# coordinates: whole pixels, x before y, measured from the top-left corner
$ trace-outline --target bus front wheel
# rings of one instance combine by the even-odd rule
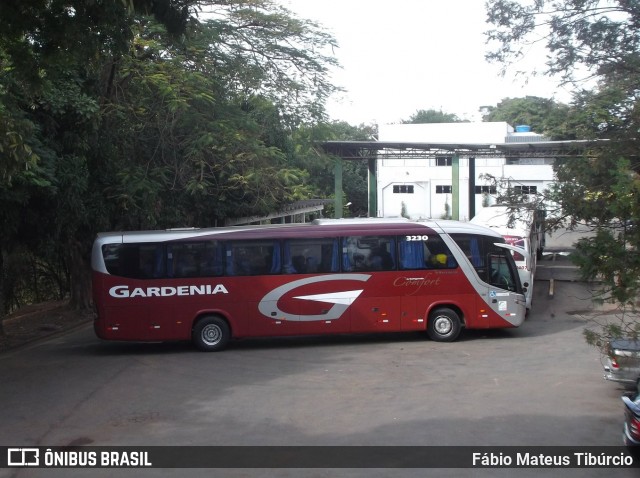
[[[192,340],[196,347],[202,351],[213,352],[223,350],[230,340],[230,331],[229,326],[225,320],[220,317],[212,316],[208,316],[200,319],[195,325],[192,332]]]
[[[442,342],[450,342],[455,340],[459,335],[461,331],[461,321],[458,314],[454,310],[447,308],[440,308],[433,311],[429,317],[427,329],[427,334],[432,340]]]

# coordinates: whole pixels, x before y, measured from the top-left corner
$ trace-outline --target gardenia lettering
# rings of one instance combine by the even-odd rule
[[[152,297],[185,296],[192,295],[204,295],[227,294],[229,293],[225,286],[221,284],[214,285],[209,284],[205,285],[188,285],[173,287],[168,286],[162,287],[135,288],[131,289],[127,286],[123,285],[111,287],[109,291],[110,296],[117,298]]]

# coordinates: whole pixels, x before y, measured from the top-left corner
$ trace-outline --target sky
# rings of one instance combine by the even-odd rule
[[[484,57],[487,50],[485,31],[489,29],[483,0],[278,0],[299,17],[315,21],[336,38],[339,46],[334,52],[342,68],[332,72],[332,83],[347,90],[341,97],[333,97],[326,106],[331,119],[345,121],[352,125],[389,124],[407,120],[419,110],[433,109],[457,115],[462,120],[481,121],[480,106],[496,106],[502,99],[536,96],[570,102],[570,92],[557,86],[558,81],[544,76],[526,77],[513,73],[500,77],[500,65],[487,63]],[[545,57],[544,50],[528,52],[519,68],[528,71],[544,67]]]

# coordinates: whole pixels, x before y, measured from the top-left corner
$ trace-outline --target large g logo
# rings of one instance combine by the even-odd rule
[[[297,288],[307,285],[320,282],[351,280],[365,282],[372,276],[367,274],[335,274],[333,275],[319,276],[301,279],[283,285],[266,294],[258,305],[259,311],[265,316],[274,320],[305,321],[335,320],[341,316],[363,291],[363,289],[324,293],[320,294],[295,296],[293,298],[301,300],[307,300],[335,304],[326,313],[314,315],[301,315],[293,314],[280,310],[277,303],[285,294]]]

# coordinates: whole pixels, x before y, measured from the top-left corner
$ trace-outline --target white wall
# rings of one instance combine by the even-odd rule
[[[437,186],[452,186],[452,166],[436,166],[436,158],[378,159],[377,179],[378,216],[385,217],[399,216],[404,202],[408,215],[413,219],[430,218],[441,218],[445,213],[445,202],[452,206],[452,194],[436,194]],[[395,142],[504,144],[507,136],[513,134],[513,128],[503,121],[493,123],[453,123],[380,125],[379,130],[379,140]],[[537,187],[538,192],[542,192],[555,178],[550,164],[526,165],[506,165],[504,158],[485,158],[476,158],[476,187],[488,184],[478,178],[484,173],[500,178],[510,178],[513,184]],[[469,175],[468,158],[460,157],[459,183],[459,216],[461,220],[469,220],[468,195]],[[393,185],[414,185],[413,194],[403,193],[393,193]],[[477,211],[482,207],[483,194],[475,194]]]
[[[392,124],[379,126],[379,141],[430,142],[453,143],[493,143],[500,144],[504,143],[506,135],[515,131],[507,122],[477,122],[473,123],[440,123],[418,124]]]

